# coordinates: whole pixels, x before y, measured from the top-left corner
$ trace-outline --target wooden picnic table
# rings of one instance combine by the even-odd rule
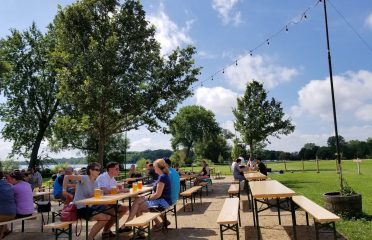
[[[254,225],[256,226],[258,239],[260,239],[259,217],[258,213],[263,211],[272,207],[276,207],[278,211],[279,226],[281,224],[280,213],[280,209],[290,211],[292,216],[293,232],[295,240],[296,238],[296,224],[294,204],[292,198],[295,194],[295,192],[279,182],[275,180],[268,180],[266,181],[250,181],[249,184],[250,190],[254,204],[253,211],[252,210]],[[258,209],[257,202],[260,202],[267,205],[267,207]],[[290,204],[289,208],[284,208],[281,204],[285,201]],[[274,198],[277,200],[273,203],[267,199]],[[279,199],[283,199],[284,197],[284,201]]]
[[[262,180],[266,180],[267,178],[267,176],[259,172],[247,172],[249,173],[245,173],[244,176],[245,177],[247,181],[253,181]]]
[[[124,199],[127,198],[129,199],[129,203],[131,203],[131,198],[143,193],[149,192],[153,189],[150,187],[143,186],[141,190],[138,190],[134,193],[132,187],[129,192],[125,193],[121,193],[104,195],[99,197],[93,197],[80,200],[74,202],[74,204],[79,205],[84,205],[87,207],[90,205],[113,205],[113,207],[115,211],[116,224],[115,225],[116,229],[116,233],[117,233],[119,229],[118,208],[119,201]],[[88,231],[88,219],[86,219],[86,239],[88,239],[89,232]],[[117,234],[115,239],[119,239],[119,234]]]

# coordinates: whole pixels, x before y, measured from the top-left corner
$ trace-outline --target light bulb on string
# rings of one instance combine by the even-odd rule
[[[253,54],[251,50],[250,52],[250,56],[253,56]]]
[[[224,74],[225,73],[223,68],[222,73]]]
[[[238,65],[238,63],[236,59],[235,64],[237,67]]]
[[[286,25],[285,31],[288,32],[288,26]]]
[[[267,45],[270,45],[269,39],[265,40],[267,41]]]
[[[307,16],[305,12],[304,14],[304,18],[307,19]]]

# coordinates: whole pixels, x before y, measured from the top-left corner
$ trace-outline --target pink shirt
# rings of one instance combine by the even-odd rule
[[[23,181],[19,181],[18,183],[13,186],[14,195],[15,199],[16,207],[16,213],[18,214],[25,215],[32,214],[34,211],[33,193],[31,187],[32,186],[28,183]]]

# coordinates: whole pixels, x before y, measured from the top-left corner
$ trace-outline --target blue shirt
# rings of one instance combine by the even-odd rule
[[[55,180],[53,186],[53,194],[56,199],[58,199],[62,198],[62,187],[64,176],[65,175],[60,175],[62,176],[58,176]]]
[[[16,214],[16,207],[14,193],[11,185],[6,182],[5,180],[1,179],[0,180],[0,215],[13,216],[17,215]]]
[[[155,188],[155,192],[156,191],[156,187],[159,182],[165,183],[164,184],[164,188],[161,196],[160,197],[167,201],[167,202],[170,206],[172,202],[171,199],[171,184],[169,176],[166,174],[164,173],[160,175],[158,179],[154,184]]]
[[[171,200],[172,204],[177,203],[175,202],[179,199],[180,183],[180,177],[177,171],[173,168],[169,168],[169,175],[171,186]]]
[[[93,197],[94,189],[99,187],[96,181],[91,181],[88,175],[81,175],[81,180],[77,182],[76,187],[74,198],[73,202],[87,198]],[[83,208],[86,206],[84,205],[76,205],[78,209]]]

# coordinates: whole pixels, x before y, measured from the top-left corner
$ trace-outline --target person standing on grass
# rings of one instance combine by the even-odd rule
[[[16,205],[14,195],[14,191],[13,193],[12,187],[5,179],[4,172],[0,171],[0,220],[0,240],[11,232],[8,228],[6,224],[2,225],[1,226],[1,222],[5,222],[14,219],[16,216]]]

